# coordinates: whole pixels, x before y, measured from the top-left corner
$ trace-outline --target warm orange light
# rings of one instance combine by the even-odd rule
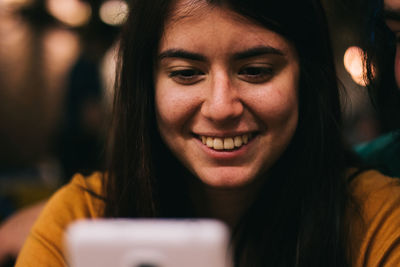
[[[1,12],[1,11],[6,9],[11,10],[15,10],[23,7],[30,6],[28,5],[32,4],[33,0],[0,0],[0,14]]]
[[[18,5],[22,6],[27,5],[32,3],[32,0],[4,0],[0,1],[0,3],[3,5]]]
[[[61,29],[58,28],[47,31],[43,38],[44,46],[45,58],[44,66],[49,69],[44,72],[50,74],[46,79],[49,83],[49,88],[57,88],[57,84],[61,81],[56,77],[60,77],[66,73],[71,66],[76,60],[79,54],[80,49],[79,44],[79,40],[78,36],[74,33],[66,29]]]
[[[109,0],[111,1],[107,1],[102,4],[99,11],[99,15],[102,21],[107,24],[112,25],[114,26],[123,24],[126,20],[128,13],[128,9],[129,11],[128,5],[125,1],[119,0]]]
[[[347,49],[344,55],[344,65],[346,69],[351,76],[354,81],[358,84],[362,86],[366,86],[365,76],[366,72],[366,67],[364,63],[364,54],[363,50],[359,47],[355,46],[352,46]]]
[[[77,0],[47,0],[46,7],[49,13],[60,21],[70,26],[75,27],[81,26],[87,23],[91,16],[91,7],[88,3]]]

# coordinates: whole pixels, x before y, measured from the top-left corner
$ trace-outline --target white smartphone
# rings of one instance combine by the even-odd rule
[[[232,267],[232,262],[229,243],[230,236],[228,229],[223,223],[213,220],[191,220],[187,219],[177,220],[169,219],[165,220],[129,219],[100,219],[98,220],[85,220],[74,223],[67,230],[65,240],[67,251],[67,259],[69,266],[74,267],[200,267]]]

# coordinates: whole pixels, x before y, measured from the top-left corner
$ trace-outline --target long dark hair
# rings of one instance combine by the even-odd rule
[[[228,8],[280,34],[295,46],[300,63],[299,106],[299,121],[295,136],[281,158],[269,171],[269,176],[256,199],[233,231],[234,257],[237,266],[348,266],[351,261],[347,243],[347,224],[344,216],[349,198],[345,181],[347,163],[341,133],[341,113],[338,88],[326,21],[319,0],[207,0],[208,4]],[[191,211],[184,182],[187,171],[171,153],[161,140],[156,125],[154,109],[154,64],[165,21],[175,0],[133,0],[131,4],[131,13],[122,34],[117,82],[114,103],[114,115],[110,163],[107,177],[104,181],[106,200],[105,217],[184,217],[195,216]],[[192,0],[193,4],[201,0]]]
[[[394,73],[394,62],[396,50],[396,38],[394,33],[390,31],[385,22],[383,4],[384,0],[369,0],[368,2],[366,26],[364,36],[364,41],[365,59],[367,70],[367,85],[372,102],[376,108],[378,113],[378,118],[381,124],[382,131],[386,132],[400,129],[400,91],[396,83]]]

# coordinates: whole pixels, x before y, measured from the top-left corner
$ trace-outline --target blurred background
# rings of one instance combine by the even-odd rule
[[[47,197],[58,187],[68,181],[73,173],[79,171],[84,173],[101,168],[104,155],[102,144],[105,136],[105,126],[109,112],[115,61],[115,44],[121,24],[125,21],[128,7],[126,1],[114,0],[107,1],[51,0],[0,0],[0,221],[16,210],[26,205]]]
[[[104,156],[103,142],[105,137],[105,127],[110,110],[115,62],[115,46],[120,28],[126,18],[129,1],[115,0],[0,0],[0,222],[16,210],[29,204],[48,197],[55,189],[69,180],[72,174],[78,171],[83,173],[101,169]],[[380,134],[383,128],[377,121],[366,93],[362,77],[363,69],[359,47],[361,43],[365,26],[363,0],[323,0],[330,24],[338,75],[350,100],[344,102],[345,118],[345,135],[351,145],[370,140]]]

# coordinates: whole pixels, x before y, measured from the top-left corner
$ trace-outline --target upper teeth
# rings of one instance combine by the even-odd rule
[[[241,136],[228,137],[222,138],[218,137],[200,136],[203,144],[206,145],[211,148],[218,150],[226,149],[227,150],[231,150],[235,148],[241,147],[243,144],[247,144],[250,138],[250,134],[239,135]]]

